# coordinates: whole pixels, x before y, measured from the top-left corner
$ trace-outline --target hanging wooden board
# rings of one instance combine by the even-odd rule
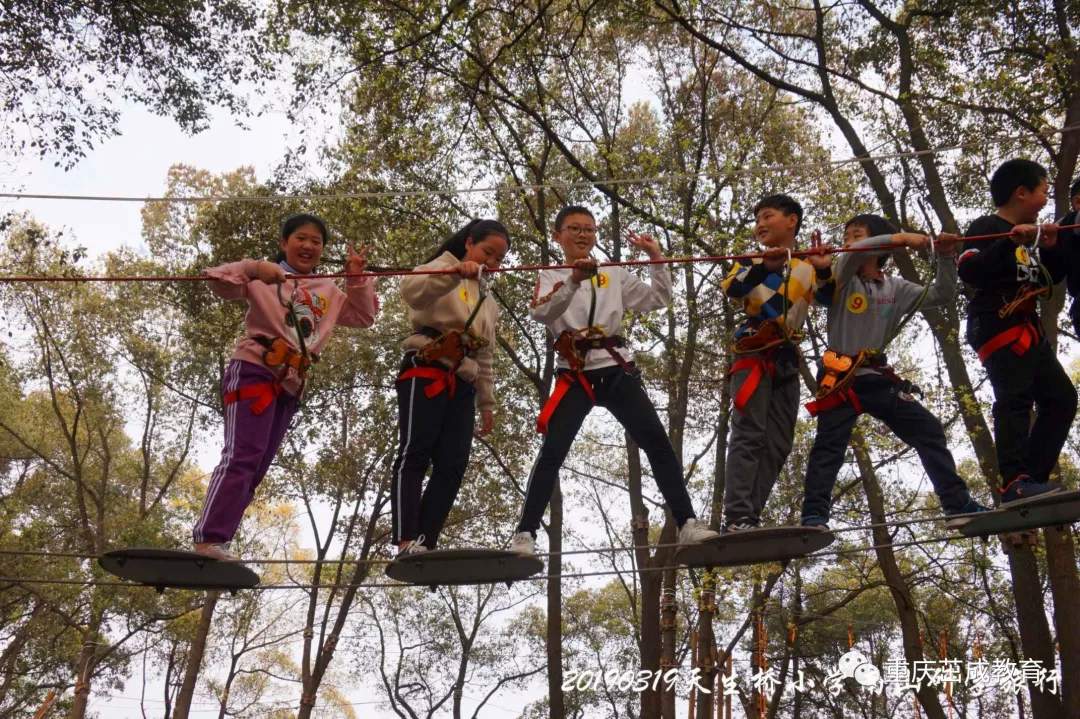
[[[152,548],[130,548],[107,552],[97,560],[99,565],[106,571],[120,578],[156,588],[160,592],[167,588],[206,590],[222,590],[233,591],[252,588],[259,584],[259,576],[252,570],[240,562],[222,561],[188,551]]]
[[[726,533],[716,538],[700,543],[680,547],[676,554],[676,561],[691,567],[734,566],[784,561],[802,557],[826,547],[836,539],[831,531],[816,527],[782,526],[752,529]]]
[[[435,550],[402,556],[389,563],[386,568],[386,574],[393,579],[411,584],[430,586],[462,585],[510,582],[530,577],[544,570],[544,563],[539,557],[503,550],[477,548]]]
[[[983,537],[1022,531],[1041,527],[1068,526],[1080,520],[1080,490],[1039,495],[1031,498],[1010,503],[992,511],[978,513],[966,524],[959,529],[963,535],[973,537]]]

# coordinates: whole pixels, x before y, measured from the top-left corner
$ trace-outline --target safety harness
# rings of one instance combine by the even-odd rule
[[[583,372],[588,352],[595,350],[605,350],[625,372],[635,374],[637,370],[633,363],[627,361],[615,348],[626,347],[625,338],[619,335],[607,336],[595,325],[598,282],[595,269],[590,276],[590,307],[587,327],[580,330],[564,330],[554,341],[554,350],[568,364],[568,369],[558,371],[556,384],[537,418],[537,432],[546,435],[550,419],[570,388],[576,383],[580,384],[592,404],[596,402],[594,387]]]
[[[922,395],[921,389],[911,381],[901,378],[889,366],[885,350],[920,310],[928,294],[931,282],[923,284],[922,292],[911,308],[879,348],[862,350],[854,356],[841,354],[832,350],[826,350],[822,356],[823,376],[819,383],[815,400],[804,405],[812,417],[849,403],[858,415],[864,411],[853,385],[859,369],[864,366],[872,368],[881,376],[891,380],[904,393]],[[930,234],[930,253],[933,260],[933,270],[936,275],[939,258],[936,252],[934,235]],[[930,221],[924,207],[923,211],[929,225]]]
[[[255,400],[248,406],[253,415],[259,415],[267,409],[282,392],[282,384],[290,369],[295,370],[301,382],[297,395],[298,399],[302,396],[306,381],[306,374],[311,365],[318,361],[318,356],[309,352],[304,338],[305,334],[294,306],[299,292],[299,280],[294,280],[293,290],[288,301],[282,297],[282,284],[277,285],[278,300],[286,309],[289,322],[295,330],[299,349],[294,349],[285,338],[279,337],[256,336],[252,338],[265,348],[262,355],[263,364],[275,374],[275,380],[253,383],[223,394],[223,404],[227,405],[244,400]]]
[[[784,347],[790,348],[798,355],[797,343],[802,339],[801,333],[790,331],[786,324],[788,309],[788,294],[791,272],[791,250],[788,249],[782,296],[782,312],[783,324],[777,319],[761,319],[751,332],[736,340],[733,346],[733,352],[736,356],[745,355],[733,362],[728,371],[728,378],[741,371],[750,370],[733,400],[734,407],[742,413],[758,388],[764,376],[775,377],[776,369],[776,355]]]
[[[1049,298],[1053,293],[1052,280],[1040,260],[1038,250],[1042,229],[1039,225],[1031,252],[1046,282],[1043,286],[1028,284],[1020,287],[1013,298],[1004,302],[998,313],[999,319],[1005,319],[1018,312],[1026,316],[1023,322],[1008,328],[996,334],[978,348],[977,353],[981,362],[985,364],[989,357],[1002,348],[1007,347],[1018,356],[1023,356],[1043,338],[1043,332],[1037,321],[1032,321],[1036,316],[1036,304],[1039,297],[1045,296]]]
[[[422,379],[431,381],[424,388],[425,395],[430,399],[446,391],[451,398],[456,394],[456,373],[465,357],[473,357],[477,352],[488,344],[487,340],[474,334],[471,327],[487,296],[482,264],[477,279],[479,293],[477,301],[461,330],[454,329],[441,332],[435,328],[424,326],[416,332],[433,340],[418,350],[417,355],[421,360],[434,366],[413,367],[405,370],[398,377],[398,382],[412,379]]]

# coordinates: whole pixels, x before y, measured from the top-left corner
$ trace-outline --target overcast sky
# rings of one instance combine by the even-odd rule
[[[158,117],[138,107],[130,106],[123,109],[120,123],[121,135],[105,141],[68,172],[52,166],[52,162],[30,157],[0,167],[0,186],[4,192],[144,196],[164,194],[168,168],[179,162],[217,173],[252,165],[260,179],[266,178],[283,156],[291,135],[289,123],[282,113],[268,113],[248,120],[249,130],[241,129],[225,116],[219,116],[207,131],[194,136],[185,135],[171,119]],[[122,246],[134,247],[141,244],[140,203],[54,200],[0,200],[0,211],[28,211],[48,226],[70,228],[77,240],[95,255]]]

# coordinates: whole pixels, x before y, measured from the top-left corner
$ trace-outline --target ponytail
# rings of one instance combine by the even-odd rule
[[[426,259],[423,264],[429,263],[448,251],[459,260],[463,259],[467,251],[466,242],[470,239],[474,244],[482,241],[487,237],[494,234],[504,237],[509,248],[510,241],[509,233],[505,226],[496,220],[484,219],[473,219],[438,246],[431,256]]]

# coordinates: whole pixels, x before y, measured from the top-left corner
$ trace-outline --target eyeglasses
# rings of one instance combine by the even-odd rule
[[[574,234],[589,236],[595,236],[598,229],[594,226],[565,225],[561,230]]]

